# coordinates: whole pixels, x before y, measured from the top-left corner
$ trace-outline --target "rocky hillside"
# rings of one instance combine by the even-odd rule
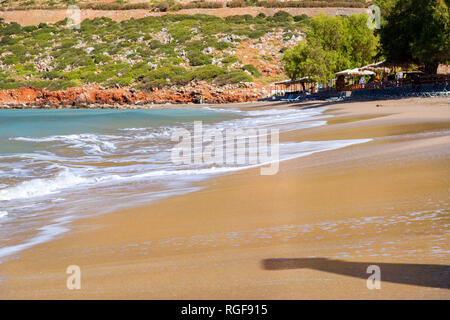
[[[248,15],[222,18],[206,15],[172,15],[134,19],[118,22],[104,17],[83,21],[78,29],[63,21],[54,24],[23,27],[16,23],[0,23],[0,89],[18,89],[24,87],[40,88],[49,91],[63,90],[72,87],[93,87],[103,90],[111,88],[129,88],[149,93],[164,90],[173,93],[183,88],[192,88],[226,92],[242,88],[258,97],[268,92],[267,84],[283,77],[280,60],[284,49],[292,46],[302,39],[302,31],[308,24],[308,16],[291,16],[283,11],[271,16],[260,15],[256,17]]]

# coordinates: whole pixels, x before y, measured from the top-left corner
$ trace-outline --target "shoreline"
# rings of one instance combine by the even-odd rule
[[[55,298],[62,299],[93,298],[187,298],[191,299],[254,298],[264,299],[333,298],[426,298],[449,299],[450,295],[444,284],[434,283],[421,273],[422,282],[409,284],[391,269],[380,293],[367,290],[361,274],[349,274],[347,267],[358,268],[368,261],[387,265],[391,263],[449,265],[448,230],[442,227],[448,216],[439,213],[448,211],[448,176],[450,115],[447,99],[411,99],[327,104],[327,112],[334,115],[326,126],[283,133],[280,139],[286,141],[302,141],[375,138],[373,142],[320,153],[281,162],[279,175],[265,177],[259,175],[258,169],[250,169],[215,177],[199,184],[204,188],[192,193],[168,198],[145,206],[77,220],[63,237],[23,251],[16,257],[1,264],[2,283],[0,298]],[[83,273],[83,290],[71,291],[65,288],[65,268],[72,264],[80,265]],[[304,104],[249,103],[250,109],[260,106],[289,108],[321,106],[321,101]],[[384,220],[385,216],[398,222],[389,227]],[[428,220],[426,212],[435,212],[437,220]],[[433,246],[440,246],[444,254],[433,254]],[[431,231],[410,217],[420,217]],[[411,248],[420,248],[422,253],[409,254]],[[225,105],[197,105],[221,108]],[[372,240],[375,244],[361,245]]]
[[[73,110],[84,110],[88,109],[97,110],[105,109],[110,110],[133,110],[135,109],[140,110],[170,108],[202,108],[206,107],[215,108],[231,108],[237,106],[258,104],[262,103],[266,103],[269,105],[275,102],[269,101],[247,101],[245,102],[217,103],[173,103],[169,102],[163,103],[133,104],[99,104],[95,103],[91,105],[77,105],[73,106],[69,105],[51,105],[46,106],[29,104],[7,105],[0,105],[0,110],[34,110],[43,109],[54,110],[58,109]]]

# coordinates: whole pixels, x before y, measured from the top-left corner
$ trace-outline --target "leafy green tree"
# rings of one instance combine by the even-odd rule
[[[447,63],[450,59],[450,21],[448,4],[443,0],[402,0],[396,4],[387,18],[387,22],[381,30],[381,41],[383,52],[388,60],[394,62],[405,62],[416,63],[425,65],[425,71],[429,73],[436,73],[439,63]]]
[[[321,46],[316,43],[312,43],[306,44],[302,42],[293,48],[285,51],[285,54],[283,59],[284,63],[284,72],[292,79],[297,79],[308,76],[313,80],[324,82],[333,77],[333,66],[335,59],[330,52],[325,51]]]
[[[377,50],[378,40],[373,31],[367,27],[367,16],[363,14],[361,15],[352,15],[348,17],[331,17],[324,15],[320,15],[311,19],[309,27],[306,32],[306,42],[301,42],[295,47],[284,52],[283,63],[286,74],[292,79],[308,76],[314,80],[323,82],[333,78],[335,72],[350,68],[355,68],[372,62]]]
[[[399,0],[377,0],[373,3],[378,6],[379,6],[381,10],[381,14],[382,18],[383,18],[387,17],[393,8]]]

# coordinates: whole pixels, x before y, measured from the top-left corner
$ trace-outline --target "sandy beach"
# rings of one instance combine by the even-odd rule
[[[450,299],[450,196],[450,111],[448,98],[410,99],[326,104],[322,102],[298,103],[255,103],[242,105],[246,109],[328,107],[327,114],[332,115],[327,125],[282,133],[280,141],[304,141],[372,138],[370,142],[281,162],[278,175],[262,176],[258,168],[223,175],[201,183],[202,190],[157,201],[142,207],[133,207],[108,214],[77,220],[70,226],[71,230],[58,239],[21,251],[0,265],[0,299]],[[68,290],[66,269],[70,264],[81,267],[81,290]],[[369,265],[378,265],[381,271],[381,289],[368,290],[366,283]]]

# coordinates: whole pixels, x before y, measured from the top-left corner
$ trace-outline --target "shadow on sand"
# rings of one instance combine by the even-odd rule
[[[350,262],[325,258],[284,258],[282,259],[268,259],[262,260],[262,266],[264,270],[278,270],[301,269],[306,268],[358,278],[367,280],[371,273],[367,273],[367,267],[371,265],[378,265],[381,271],[381,282],[388,282],[436,288],[450,289],[450,266],[446,265],[421,264],[388,263],[366,262]]]

